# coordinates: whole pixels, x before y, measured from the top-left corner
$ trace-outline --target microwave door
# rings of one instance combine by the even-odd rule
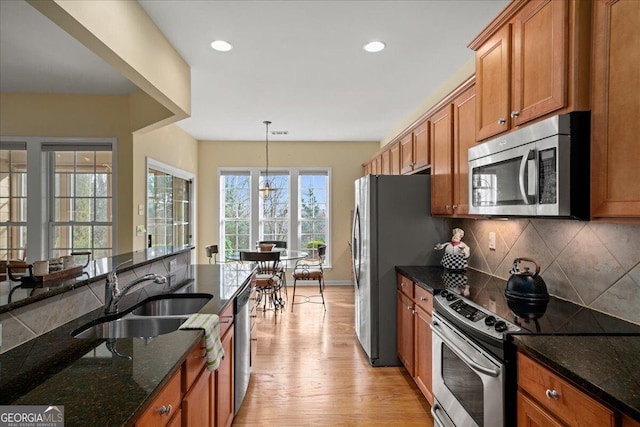
[[[536,194],[537,188],[535,150],[535,144],[525,144],[518,147],[472,160],[469,163],[469,169],[470,213],[484,215],[519,215],[534,216],[536,212]]]

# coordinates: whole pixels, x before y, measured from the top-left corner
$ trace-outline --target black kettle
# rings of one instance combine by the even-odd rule
[[[540,266],[538,262],[530,258],[521,257],[514,260],[513,267],[505,289],[505,295],[508,299],[517,300],[538,301],[547,301],[550,299],[546,284],[539,274],[540,270]],[[528,267],[524,267],[524,271],[520,271],[518,264],[522,261],[527,261],[533,263],[536,269],[534,273],[530,272]]]

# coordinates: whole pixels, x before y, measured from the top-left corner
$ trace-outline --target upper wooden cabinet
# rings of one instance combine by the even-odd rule
[[[636,221],[640,218],[640,180],[635,179],[640,161],[640,144],[637,139],[640,134],[640,64],[640,1],[599,1],[594,2],[594,21],[592,61],[592,147],[591,168],[592,174],[591,209],[592,219],[607,218],[627,218]]]
[[[403,174],[410,174],[424,169],[428,167],[430,163],[429,154],[429,121],[423,121],[409,133],[399,140],[401,165],[400,166],[400,172]]]
[[[381,163],[380,170],[380,174],[387,175],[391,174],[390,169],[390,150],[386,150],[381,153],[380,157]]]
[[[589,14],[590,2],[571,2],[567,0],[531,0],[512,2],[481,35],[468,46],[476,51],[477,139],[483,140],[554,112],[588,109],[588,91],[583,90],[588,76],[584,76],[584,52],[588,52],[590,18]]]
[[[400,170],[401,161],[400,154],[400,142],[395,142],[397,143],[393,143],[389,149],[390,157],[390,173],[393,175],[398,175],[401,173]]]
[[[431,209],[432,215],[468,215],[468,149],[476,144],[475,131],[475,114],[476,110],[475,95],[475,87],[469,84],[474,80],[470,79],[451,95],[454,97],[430,117],[431,128],[430,135],[432,151],[431,158],[432,192]]]

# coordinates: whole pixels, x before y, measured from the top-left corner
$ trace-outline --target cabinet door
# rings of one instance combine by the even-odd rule
[[[413,303],[404,293],[397,291],[397,346],[398,356],[410,375],[414,376],[414,348],[413,344],[414,336],[414,308]]]
[[[181,398],[181,370],[178,370],[164,387],[162,390],[136,422],[135,427],[154,427],[165,426],[171,421],[173,421],[173,417],[176,412],[180,410]]]
[[[510,109],[510,40],[511,26],[507,25],[485,42],[476,53],[477,120],[477,140],[482,140],[505,131],[509,129],[510,123],[509,113]]]
[[[210,378],[211,374],[207,369],[203,369],[198,378],[186,394],[182,401],[183,425],[186,427],[197,427],[208,426],[211,424],[210,401]]]
[[[413,135],[411,132],[400,140],[400,146],[401,168],[401,174],[410,173],[413,169],[413,157],[414,159],[413,150]]]
[[[469,205],[468,204],[469,193],[468,180],[468,149],[476,144],[476,110],[475,87],[471,87],[459,96],[453,102],[453,109],[454,113],[453,122],[454,129],[453,134],[453,210],[454,214],[468,214]]]
[[[519,12],[514,21],[513,66],[514,71],[512,93],[513,98],[511,116],[513,126],[520,125],[532,119],[554,111],[566,106],[567,100],[566,85],[567,81],[568,17],[568,3],[564,0],[535,0],[530,2]]]
[[[233,369],[234,363],[234,331],[232,326],[222,337],[222,343],[224,350],[224,357],[215,374],[216,396],[216,427],[227,427],[231,426],[234,415],[234,384],[233,377],[234,373]]]
[[[594,23],[593,34],[598,34],[593,39],[592,66],[592,151],[591,155],[592,185],[592,217],[640,218],[640,180],[636,179],[640,162],[640,144],[637,139],[640,134],[640,77],[640,31],[640,1],[604,1],[600,0],[594,3]]]
[[[518,392],[517,401],[517,427],[561,427],[562,425],[558,421],[520,392]]]
[[[381,157],[381,169],[380,173],[384,175],[389,175],[390,173],[390,154],[389,150],[386,150],[382,152]]]
[[[413,132],[413,151],[414,155],[413,162],[413,169],[414,171],[428,166],[430,162],[429,131],[429,122],[427,121],[418,126]]]
[[[431,405],[433,404],[432,381],[432,333],[430,327],[432,318],[431,314],[419,307],[416,307],[415,324],[415,347],[414,380],[424,395]]]
[[[452,105],[450,103],[430,117],[431,125],[432,157],[431,176],[431,213],[435,215],[449,215],[453,213],[452,204],[452,182],[453,178],[452,145]]]
[[[393,144],[389,151],[390,151],[390,173],[393,175],[397,175],[401,174],[401,168],[400,147],[400,143],[398,142]]]

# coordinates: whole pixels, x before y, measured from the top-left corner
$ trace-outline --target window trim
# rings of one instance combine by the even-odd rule
[[[315,172],[320,175],[327,175],[327,231],[326,240],[327,248],[324,269],[332,269],[332,253],[331,249],[333,208],[332,203],[332,167],[278,167],[269,169],[269,175],[289,174],[289,199],[290,203],[289,226],[289,233],[290,237],[289,248],[293,250],[303,250],[307,248],[299,248],[299,238],[300,228],[298,207],[299,201],[299,174]],[[224,234],[223,223],[223,217],[221,209],[223,202],[222,176],[237,173],[244,173],[250,175],[250,188],[255,190],[250,192],[250,211],[251,215],[250,226],[250,242],[259,240],[259,214],[253,212],[259,212],[259,205],[258,188],[260,176],[265,173],[265,169],[260,167],[219,167],[217,171],[218,193],[217,203],[218,223],[218,240],[221,240]],[[296,195],[295,204],[292,198],[292,194]],[[223,244],[220,250],[224,251]]]

